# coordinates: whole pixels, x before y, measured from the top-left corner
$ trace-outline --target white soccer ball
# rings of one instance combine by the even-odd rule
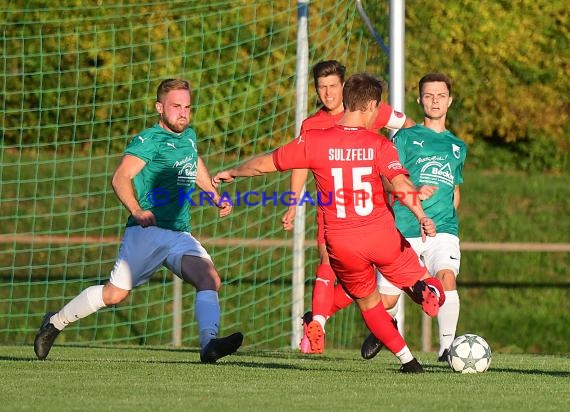
[[[448,360],[451,367],[455,372],[466,373],[476,373],[485,372],[489,367],[491,363],[491,349],[488,343],[482,337],[475,334],[465,334],[455,338],[450,347]]]

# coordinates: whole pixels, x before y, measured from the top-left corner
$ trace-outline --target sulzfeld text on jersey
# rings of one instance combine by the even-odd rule
[[[349,161],[370,160],[374,160],[374,149],[370,148],[329,148],[329,160],[340,161]]]

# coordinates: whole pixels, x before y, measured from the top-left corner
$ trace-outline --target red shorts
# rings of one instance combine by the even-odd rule
[[[401,288],[413,286],[427,271],[408,242],[393,224],[375,225],[366,228],[366,230],[343,231],[339,233],[327,233],[326,242],[332,268],[346,291],[354,298],[363,298],[373,293],[377,287],[375,267],[379,269],[383,276],[395,286]]]

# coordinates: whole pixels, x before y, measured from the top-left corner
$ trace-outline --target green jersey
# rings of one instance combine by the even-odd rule
[[[454,205],[454,187],[463,182],[462,172],[466,156],[467,149],[465,143],[447,130],[439,133],[422,125],[416,125],[410,128],[400,129],[393,139],[395,145],[398,151],[402,165],[409,171],[411,180],[417,187],[425,185],[437,186],[438,188],[430,198],[422,202],[422,206],[427,216],[435,222],[437,233],[448,233],[458,236],[458,219]],[[394,204],[394,211],[396,219],[396,225],[405,237],[421,237],[420,227],[416,218],[408,208],[397,201]]]
[[[143,160],[147,163],[140,172],[134,177],[133,182],[138,201],[142,209],[152,211],[155,216],[157,227],[179,231],[190,231],[190,207],[189,194],[195,185],[197,173],[197,164],[198,156],[195,131],[190,127],[179,135],[168,131],[156,124],[153,127],[146,129],[135,137],[127,146],[125,154],[133,155]],[[129,216],[127,226],[134,226],[139,225],[133,216]]]

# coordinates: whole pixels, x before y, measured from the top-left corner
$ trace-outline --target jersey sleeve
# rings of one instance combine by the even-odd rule
[[[387,124],[390,117],[392,111],[392,107],[387,104],[381,102],[378,111],[377,116],[371,128],[377,130],[375,129],[380,129],[385,127]]]
[[[300,130],[299,135],[298,137],[306,133],[306,131],[312,129],[313,127],[314,129],[313,124],[318,116],[319,112],[317,112],[302,121]]]
[[[379,155],[376,160],[378,169],[382,175],[391,181],[395,177],[400,174],[409,175],[409,172],[404,167],[400,161],[398,151],[394,144],[386,140],[380,141]]]
[[[406,164],[406,158],[407,160],[406,152],[405,148],[406,150],[407,133],[405,129],[402,129],[395,134],[392,140],[398,152],[399,158],[402,164]]]
[[[302,122],[299,134],[299,136],[305,133],[306,129],[306,123],[307,119],[306,119]]]
[[[145,134],[135,136],[129,143],[125,149],[124,154],[132,155],[141,159],[148,163],[154,159],[157,153],[157,148],[155,140],[149,135]]]
[[[406,120],[406,115],[393,109],[390,105],[381,102],[378,112],[377,116],[373,124],[372,128],[375,129],[387,128],[392,129],[400,129],[404,124]]]
[[[461,160],[458,165],[456,169],[455,178],[455,183],[458,184],[462,184],[463,182],[463,168],[465,163],[467,151],[467,149],[466,145],[462,145],[461,148]]]
[[[291,169],[300,168],[306,169],[310,167],[308,152],[308,145],[306,133],[304,133],[299,135],[299,137],[292,141],[276,149],[272,154],[274,163],[278,171],[282,171]]]

